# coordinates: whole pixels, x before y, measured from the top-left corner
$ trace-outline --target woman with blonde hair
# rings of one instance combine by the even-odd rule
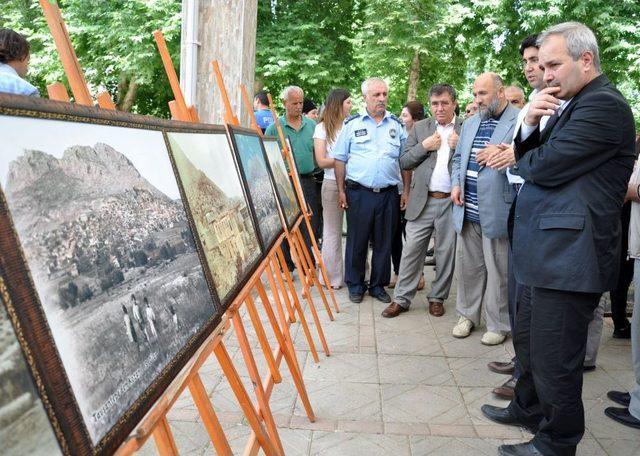
[[[317,165],[325,170],[321,193],[323,212],[323,227],[322,256],[330,283],[325,285],[337,289],[341,288],[344,278],[343,270],[342,237],[343,209],[338,207],[338,192],[334,169],[334,160],[330,155],[331,150],[342,127],[344,119],[348,116],[352,108],[352,101],[348,91],[338,88],[330,91],[325,102],[325,106],[314,133],[314,151]]]

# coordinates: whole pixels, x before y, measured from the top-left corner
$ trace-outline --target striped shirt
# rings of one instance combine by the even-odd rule
[[[491,118],[481,121],[479,128],[472,144],[471,152],[466,172],[465,189],[464,199],[465,205],[465,220],[471,222],[480,223],[478,204],[477,183],[480,167],[476,160],[477,153],[486,147],[499,121],[496,119]]]

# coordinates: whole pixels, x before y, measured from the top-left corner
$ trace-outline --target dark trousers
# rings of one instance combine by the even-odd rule
[[[514,342],[516,352],[522,371],[515,388],[515,397],[509,405],[510,412],[521,422],[539,429],[533,440],[535,447],[546,456],[575,455],[577,446],[584,433],[584,412],[582,400],[583,366],[586,349],[588,326],[598,305],[601,294],[564,291],[532,287],[525,287],[519,299]]]
[[[310,176],[300,176],[301,185],[307,204],[313,212],[310,222],[312,227],[312,230],[317,240],[318,226],[322,210],[318,203],[318,197],[316,189],[316,183],[313,177],[309,175]],[[312,261],[315,267],[315,259],[313,253],[312,243],[305,221],[301,225],[301,232]],[[283,253],[289,270],[292,271],[295,269],[295,265],[292,260],[288,243],[283,243]]]
[[[398,216],[395,235],[394,235],[392,243],[391,252],[391,256],[393,268],[393,272],[397,275],[399,274],[400,264],[402,255],[403,245],[403,238],[406,237],[405,229],[406,223],[404,216],[405,211],[399,209]]]
[[[516,318],[518,310],[518,303],[522,296],[525,286],[516,281],[513,269],[513,254],[511,248],[509,250],[508,279],[508,295],[509,317],[512,338],[515,338],[516,330],[515,331]],[[521,367],[516,354],[513,359],[515,367],[513,376],[516,380],[520,377],[521,371]]]
[[[628,290],[634,274],[634,260],[628,258],[628,239],[631,210],[631,202],[627,202],[622,206],[621,217],[622,232],[621,239],[620,270],[617,284],[615,289],[610,291],[611,305],[611,313],[615,329],[622,329],[626,327],[630,324],[626,314],[627,308]]]
[[[355,187],[347,183],[346,191],[348,206],[346,211],[348,224],[345,257],[345,281],[351,293],[363,294],[367,289],[365,282],[365,266],[370,239],[373,246],[369,289],[375,292],[389,284],[390,278],[390,260],[392,240],[396,229],[399,207],[399,195],[395,186],[386,189],[379,192],[375,192],[360,186]]]

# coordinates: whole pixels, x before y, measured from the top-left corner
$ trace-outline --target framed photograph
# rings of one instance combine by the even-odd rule
[[[206,279],[162,130],[178,123],[23,97],[0,96],[0,134],[3,139],[3,151],[0,157],[0,246],[2,270],[10,299],[5,305],[16,326],[23,328],[23,348],[33,355],[33,372],[42,379],[42,393],[50,401],[50,416],[59,426],[54,428],[69,454],[112,453],[137,424],[220,320],[222,310]]]
[[[259,230],[264,250],[268,251],[283,231],[283,224],[280,214],[272,177],[260,136],[252,130],[239,127],[229,126],[229,132],[238,160],[245,185]]]
[[[208,126],[186,132],[182,131],[167,131],[167,137],[187,205],[197,232],[197,238],[217,294],[225,310],[235,296],[261,261],[262,253],[257,231],[253,219],[249,202],[244,190],[242,179],[224,127]]]
[[[41,399],[20,346],[19,340],[15,332],[4,305],[9,298],[4,280],[0,275],[0,300],[4,303],[0,307],[0,446],[3,456],[21,456],[26,454],[37,456],[53,456],[62,454]]]
[[[273,137],[263,137],[263,142],[276,189],[287,223],[289,230],[301,214],[300,206],[299,206],[295,190],[289,177],[286,165],[277,139]]]

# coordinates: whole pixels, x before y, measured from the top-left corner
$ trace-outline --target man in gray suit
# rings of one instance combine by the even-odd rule
[[[468,337],[473,327],[480,324],[482,303],[485,302],[487,330],[480,341],[486,345],[496,345],[503,342],[509,330],[508,305],[508,240],[507,225],[509,210],[513,196],[505,171],[500,171],[479,165],[486,153],[485,148],[490,144],[510,143],[519,111],[506,100],[503,80],[496,73],[484,73],[476,79],[473,86],[474,101],[478,104],[480,111],[464,123],[453,159],[452,178],[453,221],[458,234],[457,245],[458,281],[457,304],[456,309],[461,317],[451,333],[458,338]]]
[[[414,171],[405,215],[406,223],[406,243],[403,249],[398,278],[393,302],[381,313],[383,317],[392,318],[409,309],[410,304],[416,293],[431,235],[436,230],[438,237],[435,249],[435,257],[437,264],[436,274],[428,297],[430,313],[437,317],[444,315],[443,301],[448,297],[454,272],[455,236],[451,215],[451,161],[463,120],[455,117],[455,109],[457,105],[455,88],[448,84],[437,84],[432,86],[429,93],[430,107],[433,117],[422,120],[414,124],[399,160],[402,169]]]

